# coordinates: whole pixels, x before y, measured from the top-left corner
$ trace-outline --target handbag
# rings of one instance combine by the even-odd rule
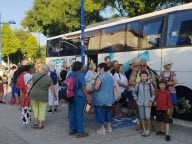
[[[114,91],[115,101],[119,101],[121,97],[121,94],[118,82],[116,80],[114,86]]]
[[[31,120],[31,107],[28,105],[30,105],[29,98],[26,98],[24,104],[24,105],[21,110],[21,117],[23,125],[27,125],[30,124]]]
[[[95,80],[92,80],[88,82],[87,83],[86,87],[88,92],[90,93],[94,91],[93,86]]]

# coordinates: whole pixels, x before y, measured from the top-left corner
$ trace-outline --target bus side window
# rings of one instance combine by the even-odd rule
[[[181,11],[172,13],[168,15],[168,22],[167,37],[166,46],[172,46],[187,45],[191,45],[192,43],[192,10],[184,10],[186,11]]]
[[[158,17],[160,18],[149,19],[151,20],[146,20],[142,21],[141,28],[140,43],[140,47],[141,49],[156,48],[160,47],[160,45],[162,37],[163,21],[163,17]]]

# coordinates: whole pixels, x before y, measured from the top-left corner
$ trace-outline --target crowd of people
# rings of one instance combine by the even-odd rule
[[[177,83],[176,79],[176,75],[171,69],[172,62],[168,61],[164,61],[164,70],[159,75],[146,64],[148,63],[144,60],[135,59],[129,63],[129,69],[124,72],[124,65],[117,62],[117,60],[112,61],[108,55],[104,60],[105,61],[97,66],[94,62],[89,64],[86,74],[84,76],[84,68],[81,62],[77,61],[72,64],[71,69],[68,67],[66,62],[62,63],[63,68],[61,72],[56,71],[54,63],[43,64],[42,60],[37,58],[35,66],[31,66],[28,60],[24,60],[21,66],[17,68],[16,66],[12,67],[12,71],[9,76],[11,80],[9,85],[12,87],[12,95],[15,97],[16,101],[15,105],[19,105],[20,109],[25,106],[27,100],[27,104],[31,103],[33,111],[34,119],[33,128],[37,128],[41,129],[44,128],[44,123],[48,104],[48,112],[57,111],[57,107],[59,104],[58,92],[60,88],[61,83],[63,83],[67,77],[75,76],[74,90],[75,96],[68,103],[69,112],[68,116],[69,120],[69,135],[77,134],[77,138],[87,137],[89,134],[84,131],[84,112],[86,104],[90,104],[95,113],[96,119],[100,127],[97,131],[98,134],[112,133],[112,128],[111,124],[114,118],[119,120],[122,116],[122,108],[123,106],[127,108],[127,117],[135,118],[132,123],[137,123],[137,129],[143,129],[142,137],[150,136],[151,129],[155,128],[155,122],[154,117],[156,117],[157,121],[161,122],[161,130],[156,132],[157,135],[165,135],[166,142],[170,140],[169,129],[169,123],[173,122],[172,117],[174,105],[177,103],[176,93],[174,85]],[[2,102],[1,95],[3,92],[1,89],[1,85],[5,83],[0,77],[0,102]]]

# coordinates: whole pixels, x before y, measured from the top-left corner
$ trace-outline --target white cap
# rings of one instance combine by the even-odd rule
[[[163,66],[170,65],[174,64],[169,60],[166,61],[165,60]]]

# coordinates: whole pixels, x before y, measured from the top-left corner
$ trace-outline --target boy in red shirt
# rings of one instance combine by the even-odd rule
[[[157,132],[156,135],[164,135],[166,134],[165,140],[168,141],[170,141],[169,128],[169,120],[170,110],[172,106],[171,98],[171,94],[170,93],[166,88],[166,81],[162,80],[160,81],[159,82],[159,87],[160,89],[156,91],[155,101],[154,105],[156,106],[157,114],[157,121],[161,122],[161,131]]]

